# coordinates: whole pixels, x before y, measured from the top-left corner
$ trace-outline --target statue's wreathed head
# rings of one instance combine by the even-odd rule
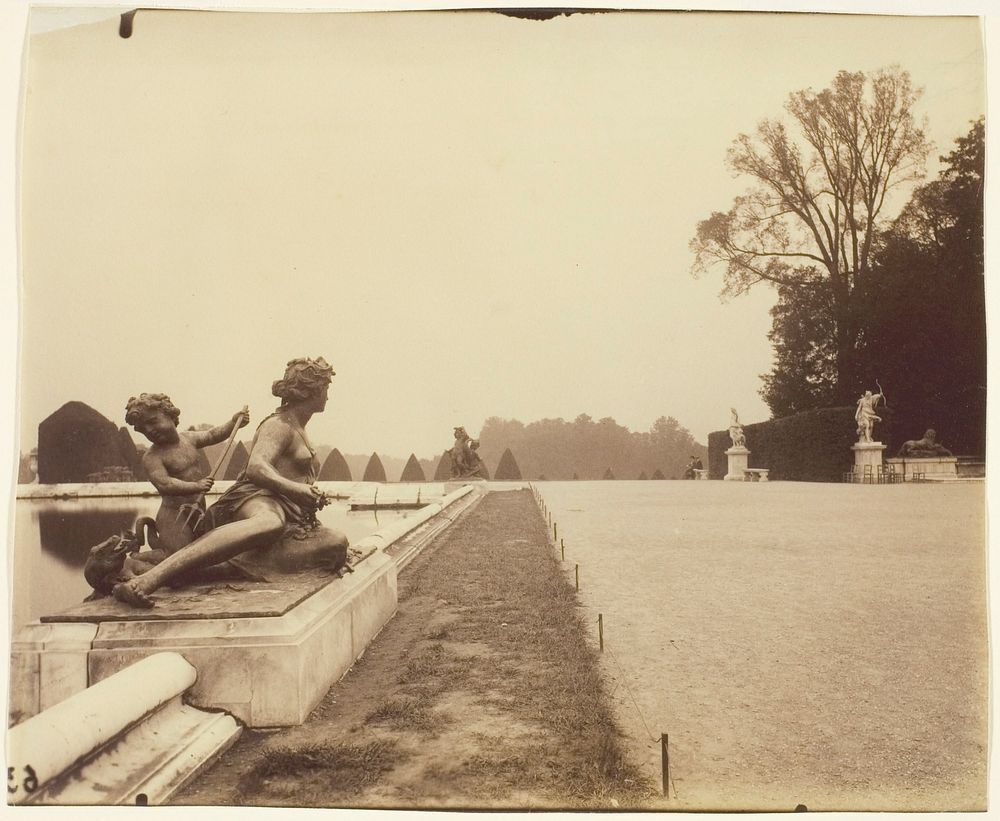
[[[179,423],[180,412],[167,395],[162,393],[142,393],[137,397],[131,397],[126,404],[125,422],[137,429],[143,424],[144,420],[157,413],[162,413],[172,420],[175,426]]]
[[[292,402],[302,401],[318,394],[331,382],[335,372],[322,356],[317,358],[297,358],[288,362],[283,378],[272,383],[272,394],[280,398],[283,405]]]

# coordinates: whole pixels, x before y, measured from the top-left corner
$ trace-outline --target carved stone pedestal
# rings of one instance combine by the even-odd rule
[[[940,479],[958,479],[958,459],[954,457],[942,457],[893,457],[886,460],[887,464],[894,466],[896,471],[904,477],[902,481],[910,481],[915,478],[935,480]]]
[[[745,471],[748,466],[748,459],[750,452],[746,447],[738,447],[734,446],[725,451],[728,458],[728,470],[723,480],[732,481],[743,481],[745,477]]]
[[[180,654],[197,672],[196,680],[185,692],[185,702],[199,708],[226,711],[250,728],[300,725],[333,684],[342,677],[397,610],[397,568],[410,560],[427,534],[444,528],[452,519],[437,515],[453,504],[466,505],[477,493],[471,486],[448,495],[358,541],[353,547],[361,553],[350,574],[338,579],[321,570],[269,574],[267,581],[242,581],[232,584],[198,583],[180,589],[162,588],[153,595],[157,606],[148,610],[132,608],[109,597],[90,601],[24,626],[11,641],[11,692],[9,704],[11,723],[17,724],[148,657],[166,651]]]
[[[879,472],[883,462],[883,453],[887,446],[880,442],[859,442],[851,446],[855,456],[855,460],[853,472],[854,476],[853,481],[858,482],[870,481],[874,483],[878,481]]]

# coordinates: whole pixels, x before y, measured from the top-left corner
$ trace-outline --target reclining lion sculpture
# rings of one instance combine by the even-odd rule
[[[903,443],[897,455],[901,457],[926,458],[940,456],[949,457],[954,454],[936,442],[936,432],[932,429],[928,429],[920,440],[909,440]]]

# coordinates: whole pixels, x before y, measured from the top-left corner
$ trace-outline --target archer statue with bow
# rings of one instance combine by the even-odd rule
[[[857,424],[857,433],[859,437],[859,443],[873,443],[872,434],[874,423],[883,419],[874,412],[879,400],[885,400],[884,391],[876,378],[876,382],[879,392],[874,394],[869,389],[858,399],[855,417]]]

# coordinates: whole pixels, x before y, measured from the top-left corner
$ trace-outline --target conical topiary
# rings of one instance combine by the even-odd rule
[[[233,449],[223,476],[223,480],[236,480],[245,469],[248,463],[249,453],[244,443],[241,441],[236,443]]]
[[[572,478],[572,480],[577,481],[579,480],[579,477],[577,473],[575,472],[574,471]]]
[[[611,480],[616,479],[610,467],[608,467],[604,474],[602,478],[605,480]]]
[[[197,453],[198,467],[199,473],[203,478],[208,476],[211,471],[211,466],[208,460],[208,458],[203,449],[198,449]]]
[[[520,481],[522,478],[519,467],[510,449],[508,447],[502,455],[497,467],[494,477],[494,481]]]
[[[352,477],[350,469],[344,457],[338,449],[334,448],[326,459],[323,464],[318,478],[322,481],[352,481]]]
[[[38,477],[41,484],[84,482],[90,474],[112,467],[128,467],[127,462],[121,451],[119,433],[116,425],[91,407],[79,401],[70,401],[40,423],[38,427]]]
[[[422,482],[426,481],[424,472],[419,462],[412,452],[404,468],[400,477],[400,482]]]
[[[126,427],[119,427],[119,439],[121,452],[126,461],[133,476],[136,481],[146,481],[147,477],[143,466],[141,457],[138,452],[133,439]]]
[[[641,480],[648,480],[648,476],[646,475],[645,471],[643,471],[639,474],[638,479]]]
[[[447,481],[451,476],[451,461],[449,453],[447,451],[442,454],[434,474],[434,481]]]
[[[659,468],[653,473],[652,478],[654,480],[664,480],[665,476]]]
[[[386,482],[386,476],[383,464],[375,452],[371,456],[364,472],[363,481],[368,482]]]

